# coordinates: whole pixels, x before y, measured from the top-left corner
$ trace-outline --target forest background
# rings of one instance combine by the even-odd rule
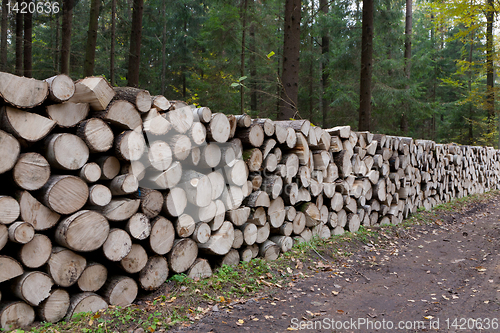
[[[495,17],[500,5],[497,0],[178,0],[91,0],[35,1],[26,14],[21,13],[22,0],[2,0],[1,23],[0,70],[43,80],[58,73],[65,73],[76,79],[92,75],[103,75],[115,86],[136,86],[170,98],[209,107],[215,112],[230,114],[248,113],[253,117],[306,118],[325,128],[347,124],[356,129],[368,129],[374,132],[462,144],[498,146],[499,136],[495,81],[498,62]],[[293,110],[283,113],[283,104],[291,106]],[[296,87],[296,91],[288,92],[282,87]],[[290,79],[290,67],[297,73]],[[296,52],[296,60],[288,52]]]

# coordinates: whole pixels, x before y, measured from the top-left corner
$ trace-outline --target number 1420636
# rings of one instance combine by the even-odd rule
[[[17,2],[17,1],[12,4],[9,2],[7,5],[9,13],[21,14],[25,14],[29,13],[32,14],[36,13],[41,14],[57,14],[60,10],[60,6],[58,2]]]

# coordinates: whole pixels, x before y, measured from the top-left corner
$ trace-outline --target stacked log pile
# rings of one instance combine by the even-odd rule
[[[74,82],[62,74],[41,82],[0,72],[0,95],[3,99],[0,109],[0,177],[3,183],[0,195],[0,324],[5,330],[29,325],[35,318],[54,323],[79,312],[96,311],[111,305],[123,306],[132,303],[140,290],[149,291],[158,288],[171,274],[184,273],[193,278],[210,277],[213,268],[250,260],[258,256],[273,260],[299,242],[308,241],[314,236],[324,238],[347,231],[356,232],[361,225],[372,226],[398,223],[420,207],[429,208],[454,198],[499,188],[500,167],[499,152],[492,148],[437,144],[431,141],[352,131],[349,126],[322,129],[305,120],[278,121],[214,113],[207,107],[195,107],[135,88],[112,88],[103,78],[91,77]]]

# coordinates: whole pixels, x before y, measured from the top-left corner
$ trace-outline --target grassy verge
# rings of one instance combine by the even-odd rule
[[[160,295],[143,296],[136,304],[125,307],[110,307],[104,311],[80,314],[68,322],[61,322],[56,324],[40,323],[25,331],[17,330],[17,332],[33,332],[37,333],[62,332],[106,333],[111,332],[133,332],[137,329],[147,332],[163,332],[176,325],[188,325],[201,318],[209,311],[231,307],[237,303],[242,303],[249,299],[263,295],[271,296],[281,288],[294,285],[297,281],[323,270],[331,270],[357,251],[364,245],[384,247],[390,238],[399,237],[400,233],[417,225],[439,224],[442,217],[448,214],[458,214],[488,202],[499,195],[498,190],[483,194],[465,197],[436,207],[431,211],[420,211],[397,226],[391,225],[381,228],[363,227],[355,234],[347,233],[324,240],[314,238],[311,242],[298,244],[291,251],[281,255],[276,261],[268,262],[258,258],[246,263],[240,263],[237,267],[224,266],[217,270],[211,278],[202,280],[192,280],[181,274],[172,276],[166,283],[166,287]]]

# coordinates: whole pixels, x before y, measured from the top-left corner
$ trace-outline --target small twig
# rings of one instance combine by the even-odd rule
[[[327,262],[331,262],[329,260],[325,258],[311,245],[311,247],[316,254],[325,261]]]
[[[351,269],[357,274],[361,275],[363,277],[369,282],[372,280],[360,272],[353,268]]]

